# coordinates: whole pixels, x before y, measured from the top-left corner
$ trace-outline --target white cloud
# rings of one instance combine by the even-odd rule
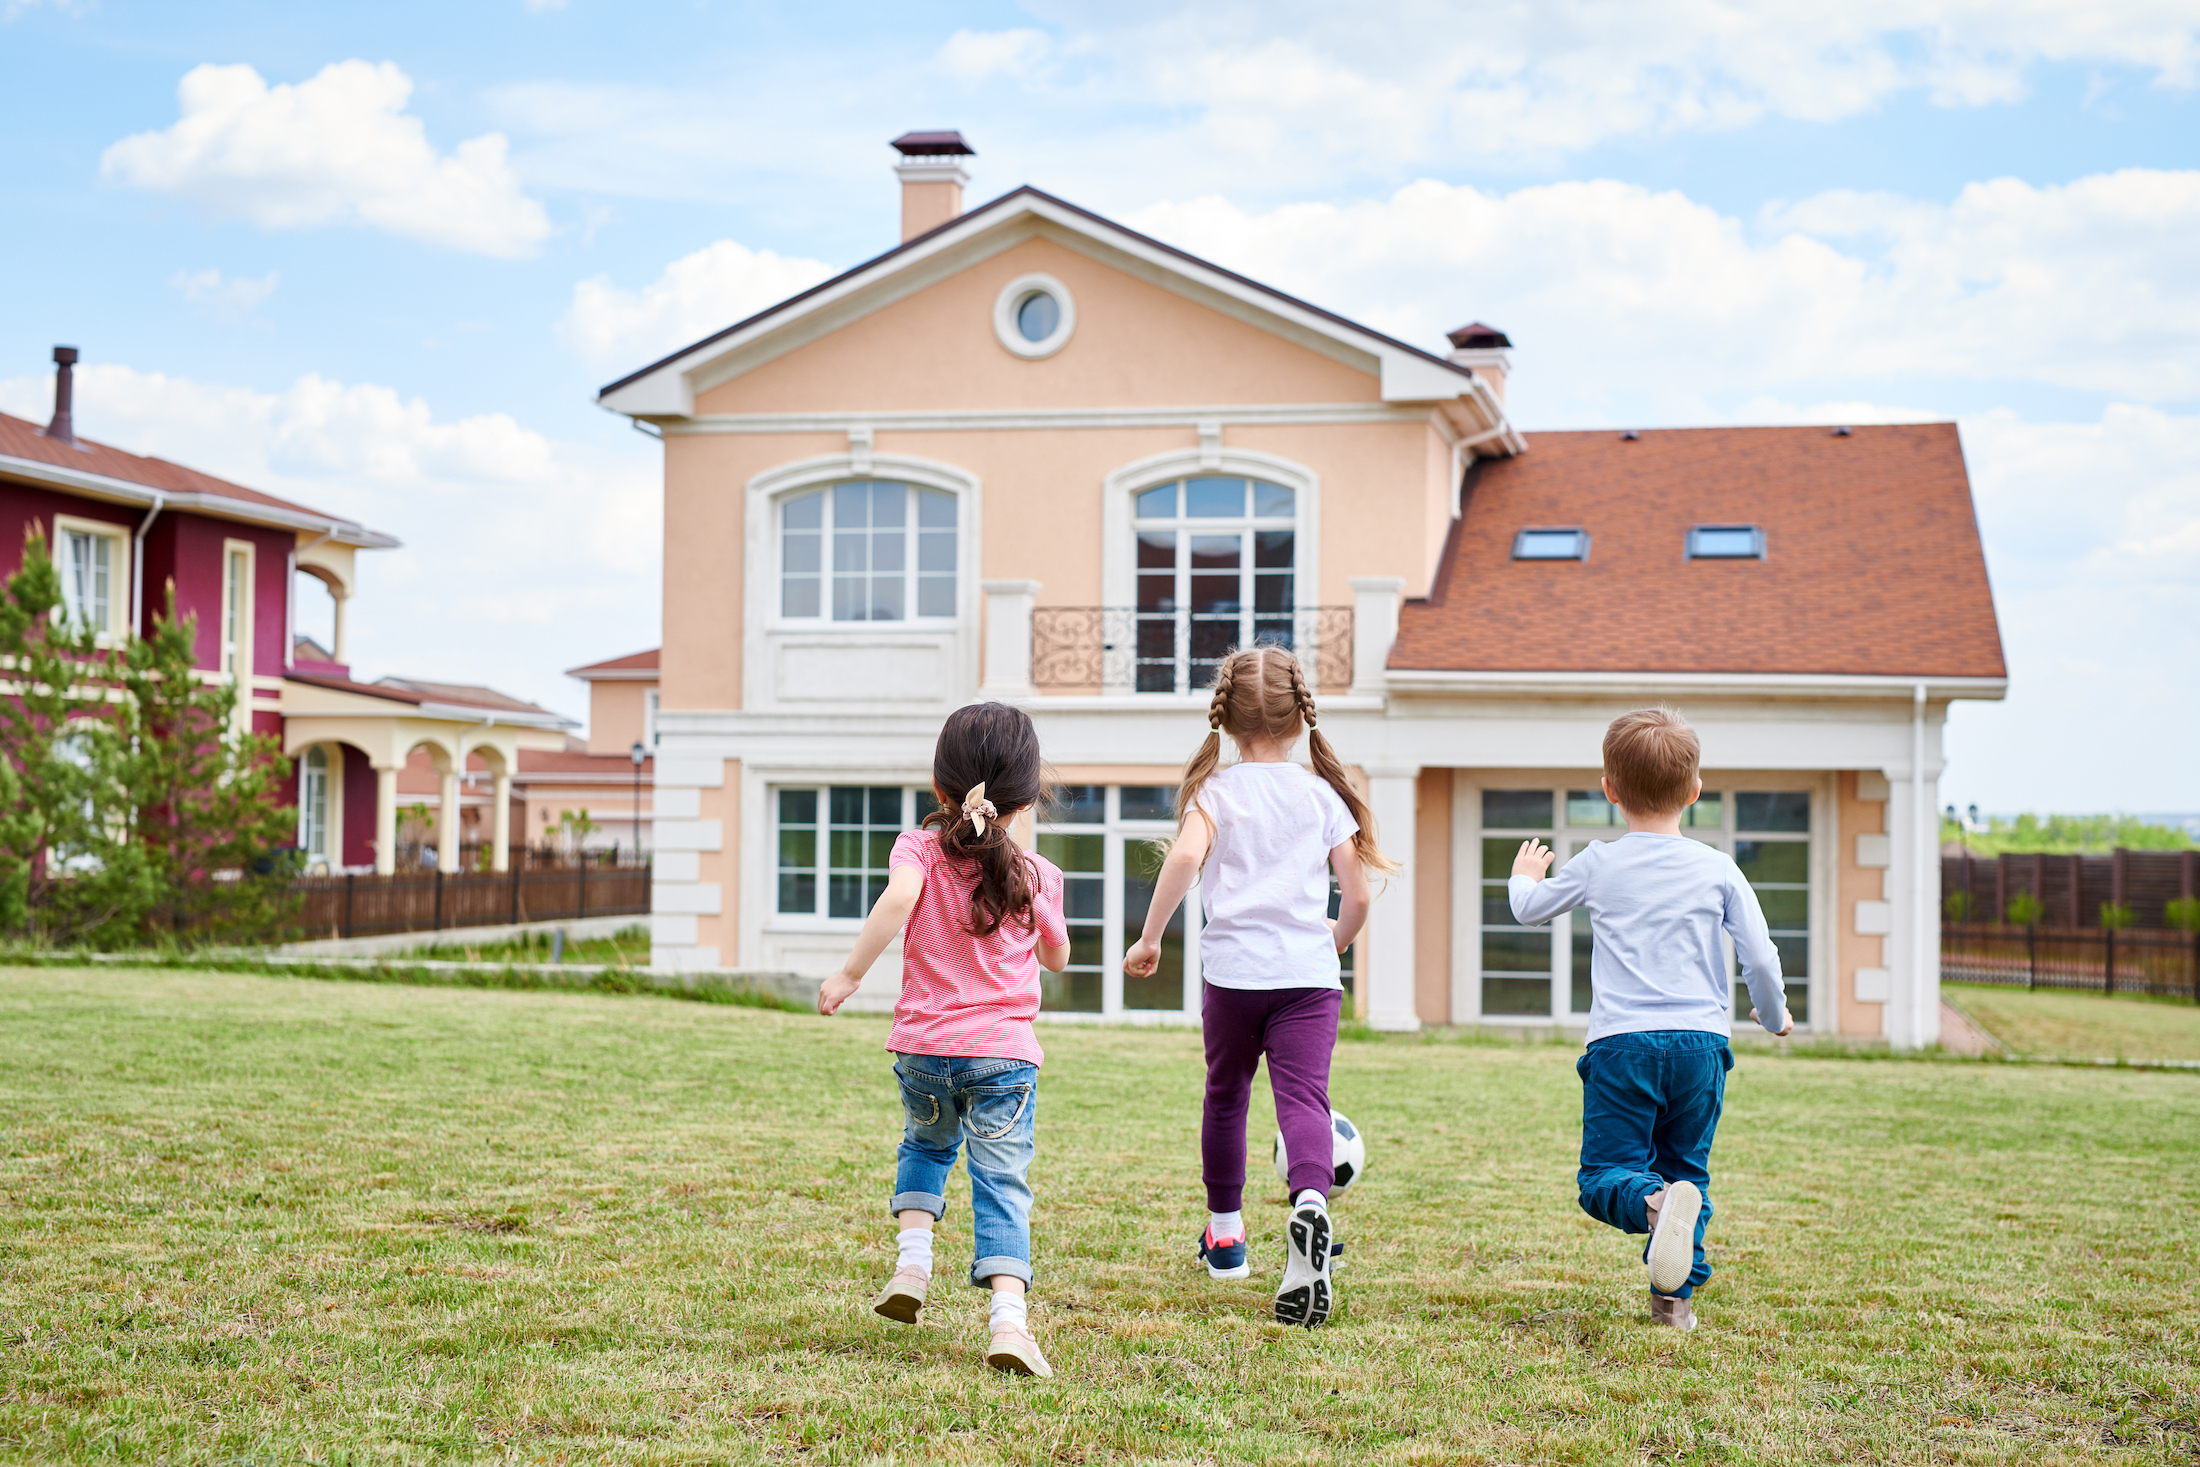
[[[951,74],[967,83],[998,74],[1028,77],[1045,64],[1052,52],[1052,40],[1044,32],[1027,28],[988,32],[959,29],[939,48],[938,58]]]
[[[2200,783],[2190,755],[2193,728],[2200,722],[2200,483],[2200,418],[2117,404],[2091,423],[2029,423],[2004,410],[1964,421],[1963,434],[2011,672],[2011,693],[2003,705],[1959,706],[1950,724],[1944,800],[1990,809],[2189,810],[2200,808]]]
[[[586,701],[560,673],[566,666],[655,644],[660,608],[661,502],[655,453],[637,438],[633,450],[613,451],[547,438],[501,413],[439,420],[425,402],[375,384],[346,384],[307,374],[277,394],[104,364],[78,368],[76,402],[79,430],[99,441],[174,460],[316,509],[351,517],[402,538],[403,548],[361,555],[362,592],[346,618],[354,670],[369,677],[392,673],[486,683],[582,717]],[[0,410],[41,419],[51,404],[51,377],[0,380]]]
[[[279,272],[271,271],[263,277],[224,277],[220,269],[211,268],[194,272],[179,271],[167,282],[171,288],[179,291],[187,301],[207,307],[219,315],[233,317],[248,314],[262,304],[271,296],[279,282]]]
[[[1257,214],[1219,197],[1156,205],[1128,216],[1138,227],[1293,293],[1356,313],[1369,324],[1434,347],[1443,330],[1475,317],[1493,320],[1518,342],[1513,405],[1528,422],[1599,420],[1613,402],[1655,401],[1671,420],[1708,416],[1712,396],[1884,378],[2013,379],[2158,402],[2200,396],[2200,274],[2189,268],[2190,239],[2200,235],[2200,173],[2130,170],[2043,189],[2011,179],[1969,186],[1949,204],[1826,194],[1775,212],[1755,228],[1681,195],[1608,180],[1551,184],[1500,194],[1425,180],[1360,205],[1296,204]]]
[[[637,366],[725,327],[831,276],[832,269],[820,261],[749,249],[734,241],[722,240],[670,263],[656,280],[638,290],[623,289],[602,274],[576,284],[570,308],[560,324],[560,337],[593,366]]]
[[[102,156],[102,176],[271,228],[302,228],[353,222],[438,246],[499,257],[529,256],[552,231],[542,205],[523,194],[502,134],[490,133],[462,142],[448,154],[437,154],[418,118],[405,114],[413,83],[395,64],[350,60],[329,65],[306,82],[271,86],[250,65],[201,65],[186,73],[178,87],[180,119],[166,130],[136,134],[111,145]]]

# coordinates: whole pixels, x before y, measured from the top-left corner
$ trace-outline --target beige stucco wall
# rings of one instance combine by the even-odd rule
[[[1834,925],[1839,1033],[1877,1036],[1883,1032],[1883,1003],[1857,1001],[1855,983],[1858,968],[1886,968],[1886,938],[1855,933],[1855,912],[1857,902],[1886,900],[1886,870],[1857,865],[1857,835],[1887,833],[1887,801],[1858,799],[1858,773],[1844,770],[1837,777],[1838,803],[1838,897]]]
[[[591,682],[588,751],[591,755],[628,755],[633,744],[644,739],[645,719],[645,693],[656,686],[655,682],[598,680]]]
[[[1418,778],[1415,842],[1410,871],[1403,877],[1415,882],[1415,1013],[1424,1025],[1451,1024],[1451,927],[1453,770],[1425,769]]]

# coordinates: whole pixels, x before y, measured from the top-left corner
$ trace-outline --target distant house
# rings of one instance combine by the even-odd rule
[[[356,589],[356,552],[394,548],[397,540],[349,519],[294,503],[160,459],[144,457],[81,437],[74,430],[73,348],[56,348],[56,411],[45,427],[0,413],[0,577],[19,570],[25,536],[34,527],[46,536],[60,570],[68,611],[118,639],[148,632],[173,584],[179,614],[197,617],[197,662],[206,677],[230,680],[239,688],[239,725],[279,739],[293,766],[285,796],[298,806],[297,845],[312,865],[338,869],[394,870],[400,777],[412,756],[431,767],[440,808],[456,810],[461,773],[472,764],[490,779],[488,837],[495,869],[506,869],[508,791],[523,750],[563,751],[571,719],[484,688],[402,681],[356,682],[346,661],[347,609]],[[294,630],[293,581],[302,574],[324,583],[335,602],[334,646],[325,648]],[[459,842],[438,849],[445,870],[458,870]]]

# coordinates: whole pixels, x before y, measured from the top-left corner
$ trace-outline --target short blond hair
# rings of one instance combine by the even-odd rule
[[[1681,715],[1668,707],[1633,711],[1611,722],[1603,742],[1604,774],[1619,805],[1640,815],[1665,815],[1683,808],[1689,801],[1698,773],[1701,749],[1697,734]]]

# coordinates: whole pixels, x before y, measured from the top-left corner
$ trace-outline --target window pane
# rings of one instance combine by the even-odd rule
[[[1053,824],[1076,823],[1100,823],[1104,818],[1105,786],[1093,784],[1061,785],[1054,788],[1042,813],[1043,822]]]
[[[1042,833],[1038,836],[1037,851],[1066,873],[1088,872],[1099,873],[1105,870],[1105,837],[1101,835]]]
[[[1125,974],[1122,1001],[1127,1009],[1181,1010],[1184,1005],[1184,915],[1182,903],[1166,924],[1161,937],[1157,972],[1145,978]],[[1160,847],[1150,842],[1126,841],[1124,851],[1126,866],[1122,936],[1125,951],[1140,939],[1148,914],[1161,859]]]
[[[1522,530],[1515,538],[1512,558],[1522,560],[1557,560],[1580,559],[1585,557],[1586,537],[1580,530]]]
[[[1262,573],[1255,576],[1255,613],[1275,614],[1288,613],[1294,609],[1293,596],[1296,579],[1291,573]],[[1289,640],[1287,629],[1284,639],[1287,644]]]
[[[957,526],[957,503],[954,495],[935,490],[918,490],[918,522],[920,529],[951,530]]]
[[[1570,1004],[1572,1014],[1588,1014],[1593,1004],[1592,964],[1593,960],[1593,934],[1587,912],[1576,911],[1573,921]]]
[[[1570,826],[1593,826],[1608,827],[1623,823],[1616,807],[1607,800],[1600,789],[1568,791],[1566,797],[1566,824]]]
[[[1195,535],[1190,537],[1190,566],[1194,571],[1205,570],[1237,569],[1240,565],[1243,541],[1239,535],[1227,535]]]
[[[1753,527],[1713,528],[1695,528],[1690,535],[1690,555],[1699,558],[1753,558],[1759,555],[1757,530]]]
[[[955,615],[955,579],[951,576],[924,576],[919,579],[917,614],[921,617],[950,617]]]
[[[865,833],[860,825],[852,827],[833,827],[828,836],[829,865],[837,869],[861,870],[863,866]]]
[[[829,876],[827,915],[836,918],[860,918],[867,915],[868,909],[864,899],[866,883],[862,875],[836,872]]]
[[[1746,792],[1735,795],[1737,828],[1744,831],[1805,832],[1809,830],[1810,798],[1808,792],[1789,792],[1769,793]]]
[[[1289,517],[1295,515],[1295,491],[1276,484],[1255,480],[1253,484],[1253,514],[1257,517]]]
[[[1225,616],[1230,618],[1224,647],[1236,641],[1236,618],[1241,609],[1241,584],[1237,574],[1223,575],[1195,575],[1189,578],[1190,608],[1194,615]]]
[[[1170,484],[1140,492],[1136,497],[1136,516],[1142,518],[1176,518],[1178,508],[1178,484]]]
[[[1086,879],[1064,880],[1064,907],[1066,919],[1077,921],[1099,921],[1104,914],[1105,882]]]
[[[781,913],[809,915],[816,912],[816,876],[809,873],[781,873],[779,877],[777,910]]]
[[[1042,1009],[1051,1011],[1097,1013],[1102,1011],[1101,975],[1095,966],[1093,970],[1058,973],[1040,972]]]
[[[817,816],[817,792],[813,790],[782,790],[779,795],[779,817],[782,824],[814,824]]]
[[[835,485],[832,491],[834,525],[836,530],[845,531],[865,529],[870,523],[870,497],[868,484],[859,482]]]
[[[816,863],[817,837],[814,829],[782,828],[779,834],[779,863],[780,867],[813,868]]]
[[[782,584],[782,615],[788,617],[814,617],[819,614],[820,582],[817,577],[787,579]]]
[[[870,568],[873,573],[902,571],[905,567],[906,541],[905,531],[898,526],[889,530],[875,531],[871,534],[870,555]]]
[[[1487,1015],[1514,1016],[1548,1016],[1550,1012],[1550,981],[1547,977],[1534,979],[1485,977],[1482,981],[1482,1012]]]
[[[911,792],[913,807],[911,829],[920,828],[926,818],[940,808],[939,802],[932,790],[928,788],[913,788]]]
[[[785,500],[783,524],[788,531],[808,530],[813,531],[821,529],[824,503],[824,491],[813,491]]]
[[[1549,973],[1552,951],[1552,937],[1548,931],[1485,931],[1482,935],[1482,966],[1486,971]]]
[[[1553,795],[1549,790],[1483,790],[1482,795],[1482,825],[1492,829],[1547,830],[1552,827]]]
[[[1195,477],[1186,481],[1186,518],[1241,518],[1247,513],[1247,481],[1238,478],[1210,477]]]
[[[1174,815],[1173,804],[1177,790],[1175,786],[1123,786],[1119,795],[1121,819],[1127,820],[1172,820]]]
[[[1808,937],[1798,936],[1775,936],[1772,940],[1780,959],[1783,979],[1790,981],[1807,978],[1809,972],[1808,957]]]
[[[1692,805],[1684,808],[1681,822],[1684,828],[1697,829],[1717,829],[1723,827],[1723,797],[1716,793],[1705,793]]]
[[[868,568],[867,551],[869,535],[860,530],[842,530],[833,536],[833,570],[840,573],[860,573]]]
[[[956,569],[956,539],[951,532],[932,531],[920,534],[917,567],[920,572],[933,573],[953,573]]]
[[[1483,864],[1482,876],[1485,880],[1508,881],[1521,844],[1519,837],[1493,837],[1482,840]]]
[[[1016,322],[1019,335],[1028,342],[1036,344],[1052,336],[1060,323],[1060,305],[1052,295],[1044,292],[1038,292],[1025,297],[1016,310]]]
[[[870,499],[871,525],[875,528],[885,527],[900,528],[905,525],[907,486],[891,483],[877,483],[870,486]]]
[[[1172,531],[1143,531],[1138,536],[1138,566],[1144,570],[1160,569],[1173,571],[1176,564],[1176,534]]]
[[[872,826],[888,826],[898,831],[901,827],[903,793],[899,787],[870,787],[867,799],[869,822]]]
[[[867,801],[866,790],[862,787],[832,787],[829,796],[829,817],[832,824],[838,826],[862,824]]]
[[[821,569],[821,536],[815,533],[801,532],[789,532],[783,537],[782,570],[790,573],[814,575]]]
[[[1254,533],[1256,568],[1275,569],[1291,569],[1294,565],[1295,531],[1263,530]]]
[[[1756,893],[1768,926],[1773,929],[1806,929],[1808,925],[1809,894],[1807,889],[1777,889],[1759,888]]]
[[[1735,847],[1735,861],[1749,882],[1807,883],[1809,842],[1805,841],[1770,841],[1738,840]]]
[[[875,576],[870,579],[870,620],[902,620],[904,615],[904,580],[897,574],[890,578]]]
[[[1500,926],[1517,925],[1517,920],[1510,906],[1508,885],[1500,883],[1485,883],[1482,887],[1482,913],[1481,920],[1485,926]]]

